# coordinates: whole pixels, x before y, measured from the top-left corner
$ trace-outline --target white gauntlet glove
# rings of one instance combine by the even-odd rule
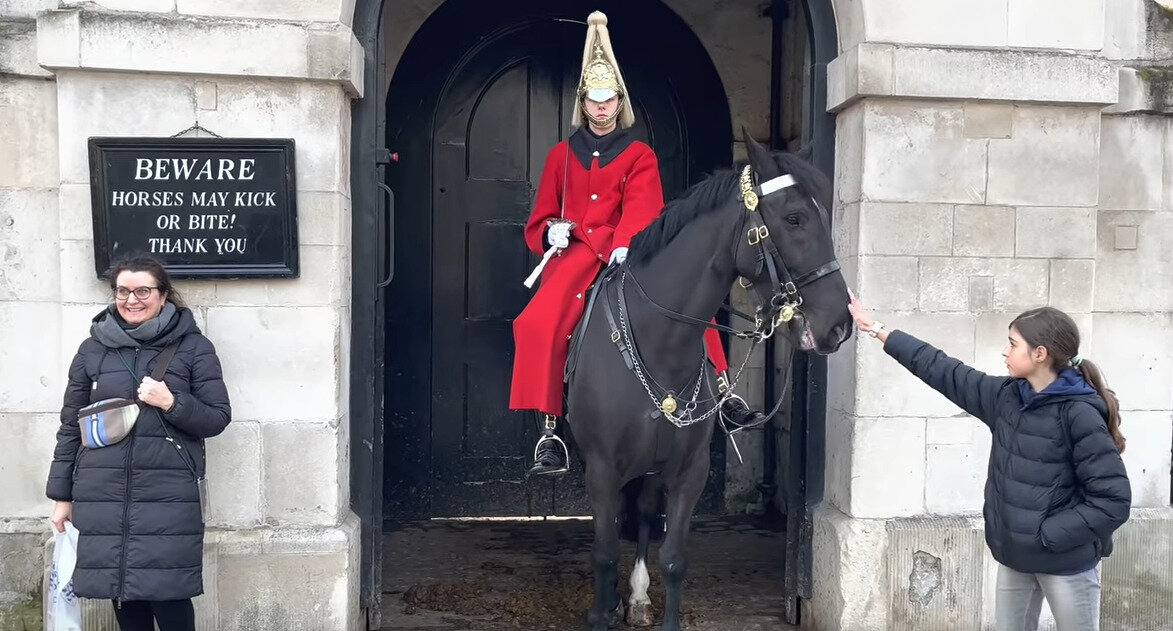
[[[552,219],[547,222],[546,242],[551,246],[546,251],[541,261],[524,282],[525,287],[532,287],[539,277],[545,266],[551,258],[569,246],[570,231],[577,225],[573,222],[563,219]]]
[[[551,220],[547,232],[547,241],[549,245],[555,248],[566,249],[569,245],[570,231],[574,225],[573,222],[562,220]]]
[[[626,259],[628,251],[628,247],[617,247],[611,252],[609,265],[617,264],[623,264]]]

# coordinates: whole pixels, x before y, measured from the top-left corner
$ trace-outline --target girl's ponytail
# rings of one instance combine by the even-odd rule
[[[1103,376],[1099,368],[1092,362],[1085,359],[1079,359],[1075,366],[1085,379],[1097,392],[1104,401],[1108,409],[1107,428],[1114,441],[1118,451],[1122,453],[1125,449],[1126,441],[1120,430],[1121,420],[1118,400],[1113,390],[1107,387]]]

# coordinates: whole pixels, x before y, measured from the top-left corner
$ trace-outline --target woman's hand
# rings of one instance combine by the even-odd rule
[[[173,407],[175,400],[174,396],[164,382],[156,381],[148,376],[144,377],[138,389],[138,397],[140,401],[164,411],[168,411]]]
[[[66,501],[56,501],[50,520],[56,531],[62,534],[65,530],[64,523],[72,520],[72,502]]]

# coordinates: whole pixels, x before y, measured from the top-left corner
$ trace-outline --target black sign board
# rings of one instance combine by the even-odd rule
[[[96,271],[101,278],[120,254],[137,251],[156,254],[165,264],[170,275],[185,278],[298,277],[298,250],[293,139],[119,138],[90,137],[89,147]]]

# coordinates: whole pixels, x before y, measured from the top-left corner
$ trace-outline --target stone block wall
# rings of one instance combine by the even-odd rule
[[[1173,17],[1150,0],[1115,3],[1017,0],[999,8],[983,2],[936,3],[914,0],[836,1],[842,55],[829,68],[829,105],[837,114],[836,239],[849,283],[887,325],[906,330],[987,373],[1006,374],[1001,355],[1008,324],[1022,310],[1047,303],[1069,312],[1082,329],[1082,355],[1098,363],[1121,399],[1128,448],[1123,456],[1133,485],[1134,515],[1148,525],[1130,527],[1118,537],[1117,555],[1125,558],[1156,545],[1144,535],[1173,519],[1170,496],[1173,407],[1171,227],[1168,223],[1173,111],[1162,102],[1159,69],[1173,60],[1165,44],[1173,33]],[[830,358],[826,497],[815,527],[815,598],[809,604],[807,626],[819,629],[948,629],[992,626],[994,563],[982,545],[980,569],[962,543],[980,535],[982,495],[990,446],[990,430],[904,371],[871,339],[863,336]],[[1151,568],[1161,579],[1142,588],[1114,558],[1104,566],[1105,591],[1123,594],[1105,602],[1105,628],[1144,629],[1121,603],[1169,599],[1173,568]],[[940,589],[931,594],[916,592],[926,567],[939,568]]]
[[[69,360],[88,331],[89,318],[111,300],[107,286],[94,275],[87,138],[94,136],[172,136],[197,123],[221,136],[291,138],[295,141],[301,274],[296,280],[178,281],[202,329],[218,348],[233,405],[233,422],[225,433],[208,441],[210,509],[204,596],[196,599],[201,629],[248,629],[268,627],[358,628],[358,525],[349,508],[347,340],[350,316],[350,104],[361,92],[361,49],[349,28],[354,2],[316,0],[246,3],[199,0],[111,0],[95,3],[15,2],[0,8],[0,239],[0,344],[8,350],[0,367],[0,418],[24,448],[0,462],[0,549],[48,539],[51,504],[43,495]],[[40,582],[19,577],[40,575],[44,566],[39,554],[6,554],[0,582],[0,628],[40,607]],[[101,626],[103,604],[95,603],[86,628]]]
[[[57,86],[52,75],[36,64],[36,25],[33,15],[40,8],[31,3],[17,3],[10,15],[0,16],[0,348],[6,349],[0,367],[0,421],[14,446],[0,462],[0,482],[5,490],[0,496],[0,612],[0,628],[34,628],[40,626],[41,560],[40,546],[48,532],[44,520],[50,509],[44,491],[65,376],[58,336],[61,314],[61,271],[57,252],[59,245],[57,123],[58,119]]]

